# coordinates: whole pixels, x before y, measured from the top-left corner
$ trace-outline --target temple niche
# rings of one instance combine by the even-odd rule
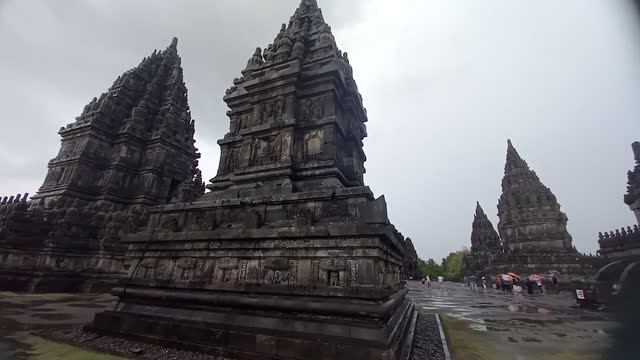
[[[191,201],[202,195],[205,191],[198,165],[199,156],[193,136],[195,129],[188,105],[180,58],[177,52],[177,38],[165,51],[155,51],[136,67],[119,76],[107,92],[93,99],[73,122],[60,129],[61,145],[58,154],[49,162],[47,175],[37,194],[28,201],[3,202],[0,206],[0,289],[7,290],[60,292],[107,291],[127,274],[129,262],[125,255],[126,247],[120,243],[121,233],[139,231],[148,222],[148,207],[179,201]]]
[[[122,304],[117,310],[97,314],[90,328],[100,333],[122,333],[154,341],[159,339],[198,346],[200,350],[255,357],[299,359],[394,359],[407,358],[417,314],[406,295],[408,291],[402,280],[403,263],[407,257],[407,244],[389,220],[384,196],[376,198],[364,182],[366,156],[363,150],[367,117],[346,53],[341,52],[315,0],[303,0],[288,23],[283,25],[272,44],[253,53],[244,69],[223,97],[229,108],[229,131],[219,142],[221,153],[218,172],[207,187],[211,190],[196,201],[153,208],[145,229],[125,236],[128,257],[134,260],[128,273],[133,277],[126,291],[117,288]]]

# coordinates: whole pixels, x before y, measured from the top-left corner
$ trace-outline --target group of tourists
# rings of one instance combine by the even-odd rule
[[[426,283],[428,289],[432,287],[431,283],[431,279],[429,275],[428,275],[422,279],[422,284],[425,285]],[[438,275],[440,276],[437,276],[438,288],[440,289],[444,289],[444,278],[442,275]]]
[[[473,292],[477,292],[479,288],[478,280],[477,276],[473,275],[469,276],[465,276],[463,279],[463,286],[466,286],[470,288]],[[487,285],[486,278],[482,276],[481,280],[480,285],[483,289],[487,289]]]

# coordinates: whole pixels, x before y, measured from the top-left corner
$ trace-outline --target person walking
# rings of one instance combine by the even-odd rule
[[[426,279],[427,288],[430,289],[431,287],[431,280],[429,275],[427,275],[425,281]]]
[[[530,278],[526,281],[527,292],[529,296],[533,296],[534,292],[534,285],[537,285],[535,281]]]
[[[444,277],[441,275],[440,275],[437,277],[438,281],[439,289],[444,290]]]
[[[471,275],[469,278],[469,284],[472,291],[475,292],[477,291],[477,279],[475,275]]]
[[[486,277],[483,276],[482,279],[482,285],[485,290],[487,289],[487,286]]]

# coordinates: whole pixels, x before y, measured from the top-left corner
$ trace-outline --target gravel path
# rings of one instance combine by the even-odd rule
[[[72,330],[61,330],[42,332],[39,335],[51,340],[67,343],[100,352],[107,353],[133,359],[156,360],[160,359],[165,360],[231,360],[229,358],[181,350],[119,338],[107,336],[100,336],[96,334],[84,331],[82,328],[76,328]]]
[[[431,314],[424,314],[420,313],[418,317],[415,330],[414,341],[411,358],[413,360],[445,360],[444,350],[440,336],[437,320],[435,315]]]

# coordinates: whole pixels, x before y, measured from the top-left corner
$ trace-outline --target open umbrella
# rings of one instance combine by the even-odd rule
[[[512,281],[512,277],[510,275],[506,274],[502,275],[502,280],[507,281]]]
[[[507,272],[507,275],[520,279],[520,276],[513,272],[509,272],[508,274]]]
[[[540,275],[534,274],[529,276],[530,280],[538,282],[542,279]]]
[[[551,270],[550,269],[549,274],[558,276],[559,274],[560,276],[560,272],[555,270]]]

